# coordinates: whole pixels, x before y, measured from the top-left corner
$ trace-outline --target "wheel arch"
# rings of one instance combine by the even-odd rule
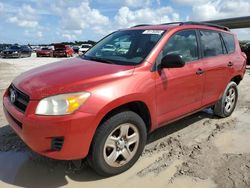
[[[235,76],[230,80],[236,83],[238,85],[239,85],[242,79],[242,76],[241,75],[237,75]]]
[[[150,132],[152,128],[152,114],[151,114],[148,106],[144,101],[138,100],[133,100],[135,101],[131,101],[124,103],[120,104],[112,108],[108,111],[105,111],[107,112],[102,114],[104,114],[99,123],[97,127],[97,128],[106,120],[117,113],[121,112],[122,111],[129,110],[134,112],[138,114],[143,120],[146,126],[147,130],[147,132]]]

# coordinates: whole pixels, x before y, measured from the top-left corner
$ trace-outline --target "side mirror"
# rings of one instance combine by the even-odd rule
[[[161,68],[177,68],[184,67],[185,63],[180,56],[181,55],[173,54],[168,54],[170,55],[166,55],[165,58],[164,56],[161,62]]]

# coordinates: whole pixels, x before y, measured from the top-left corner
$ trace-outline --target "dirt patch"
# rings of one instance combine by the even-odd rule
[[[17,135],[11,128],[10,126],[2,126],[4,127],[0,127],[0,152],[5,152],[12,151],[17,152],[21,151],[21,152],[25,151],[29,151],[30,150],[25,144]]]

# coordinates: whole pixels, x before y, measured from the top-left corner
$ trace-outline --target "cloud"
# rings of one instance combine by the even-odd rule
[[[152,8],[146,7],[154,2],[158,5],[160,4],[160,0],[125,0],[121,3],[129,6],[124,6],[118,9],[113,17],[109,17],[104,15],[97,9],[91,7],[89,1],[87,0],[82,1],[78,6],[71,4],[72,5],[67,4],[68,1],[63,0],[56,4],[51,4],[51,9],[60,19],[60,29],[59,33],[65,38],[69,40],[77,39],[78,36],[81,37],[83,32],[93,33],[93,35],[97,35],[102,36],[107,34],[115,30],[122,28],[129,27],[133,25],[144,23],[153,24],[175,21],[178,21],[180,18],[179,14],[170,6],[164,6],[157,8]],[[143,6],[142,9],[138,7]],[[109,3],[113,3],[110,0]]]
[[[0,2],[0,14],[3,13],[4,9],[4,7],[3,3]]]
[[[249,15],[250,9],[250,1],[240,0],[237,1],[233,0],[203,0],[174,0],[174,3],[175,2],[192,6],[192,12],[189,17],[190,20],[202,21],[216,19],[230,18],[233,17],[245,16]]]
[[[152,0],[125,0],[124,3],[126,6],[131,7],[142,7],[149,6],[151,4]]]
[[[72,34],[62,34],[62,36],[70,41],[75,40],[77,38],[76,35]]]
[[[250,40],[250,36],[249,38],[250,34],[250,28],[246,28],[248,29],[233,29],[232,32],[237,34],[238,39],[241,40]]]
[[[155,24],[168,22],[177,21],[180,19],[179,13],[175,12],[173,8],[169,6],[165,6],[167,7],[155,8],[157,9],[149,8],[145,8],[134,10],[134,11],[129,9],[128,7],[124,7],[120,8],[117,14],[114,19],[118,27],[126,27],[133,26],[133,25],[146,23],[147,24]]]
[[[77,7],[64,7],[63,3],[61,8],[57,7],[56,12],[61,18],[62,27],[67,30],[81,30],[92,26],[99,25],[107,25],[109,22],[109,18],[101,14],[99,10],[91,8],[88,1],[84,1]]]
[[[208,2],[212,0],[172,0],[173,2],[181,5],[190,5],[199,4],[203,4]]]
[[[38,37],[41,38],[43,37],[43,33],[40,31],[38,31],[37,34]]]
[[[36,11],[29,5],[23,5],[20,9],[19,7],[17,14],[15,16],[11,16],[7,19],[8,21],[9,22],[17,25],[21,27],[35,28],[36,27],[39,25],[37,18]]]

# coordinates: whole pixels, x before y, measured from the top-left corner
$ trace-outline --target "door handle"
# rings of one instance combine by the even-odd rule
[[[231,61],[228,63],[228,67],[232,67],[234,65]]]
[[[204,72],[200,67],[196,72],[197,75],[200,75],[204,73]]]

